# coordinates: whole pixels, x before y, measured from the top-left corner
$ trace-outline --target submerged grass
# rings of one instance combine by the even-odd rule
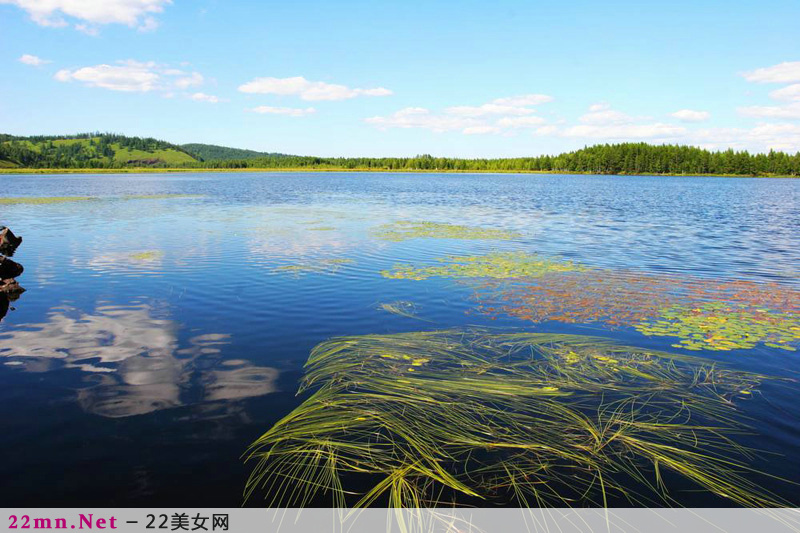
[[[148,262],[157,260],[162,258],[164,254],[162,251],[156,250],[152,250],[150,251],[146,251],[134,253],[130,254],[129,257],[131,260],[139,262]]]
[[[396,302],[380,303],[378,308],[389,313],[408,318],[420,320],[426,320],[419,317],[417,311],[417,306],[413,302],[407,301],[394,301]]]
[[[703,360],[626,347],[592,337],[528,333],[494,334],[450,330],[336,338],[318,345],[309,356],[300,390],[312,395],[255,442],[248,453],[256,463],[246,489],[246,497],[263,490],[270,506],[307,506],[328,497],[334,506],[364,507],[375,504],[403,507],[433,506],[448,501],[515,503],[525,506],[605,506],[612,498],[637,504],[678,504],[669,490],[675,478],[743,506],[770,506],[783,503],[761,488],[748,464],[753,455],[730,438],[746,429],[737,422],[737,401],[751,397],[763,376],[723,369]]]
[[[273,271],[279,273],[290,273],[298,277],[304,274],[312,273],[325,274],[332,274],[337,272],[345,265],[354,263],[354,260],[346,258],[335,258],[333,259],[324,259],[282,266],[274,268]]]
[[[385,270],[380,272],[385,278],[396,279],[425,280],[432,277],[461,278],[483,278],[502,279],[537,278],[547,273],[555,272],[583,271],[587,269],[570,261],[560,261],[522,252],[496,252],[485,255],[473,256],[451,256],[439,259],[440,265],[416,267],[412,265],[396,265],[391,271]]]
[[[374,235],[380,239],[398,242],[418,238],[459,239],[472,240],[508,240],[519,238],[521,234],[503,229],[499,229],[423,221],[400,221],[382,225],[374,231]]]

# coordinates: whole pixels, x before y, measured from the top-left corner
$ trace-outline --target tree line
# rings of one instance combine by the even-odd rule
[[[95,133],[60,137],[14,137],[0,134],[0,159],[22,167],[41,168],[122,168],[132,166],[123,161],[114,161],[114,146],[155,153],[159,150],[178,150],[194,157],[194,161],[181,164],[180,168],[237,169],[257,168],[296,169],[427,171],[569,172],[604,174],[707,174],[753,176],[787,175],[800,176],[800,152],[793,154],[777,151],[752,154],[746,151],[711,151],[696,147],[676,145],[652,145],[645,143],[600,144],[561,154],[532,157],[487,159],[444,158],[427,155],[403,158],[339,158],[269,154],[257,157],[249,151],[240,158],[230,158],[237,150],[207,145],[186,145],[182,147],[154,139]],[[167,167],[155,156],[149,166]],[[84,139],[79,143],[59,143],[55,141],[68,139]],[[214,153],[226,157],[214,160]]]
[[[549,155],[521,158],[477,159],[445,158],[424,155],[408,158],[333,158],[280,155],[242,160],[206,161],[196,165],[208,168],[282,168],[392,170],[459,171],[510,171],[567,172],[605,174],[709,174],[750,176],[767,175],[800,175],[800,153],[792,155],[776,151],[752,154],[745,151],[711,151],[695,147],[674,145],[651,145],[644,143],[622,143],[597,145],[554,156]]]

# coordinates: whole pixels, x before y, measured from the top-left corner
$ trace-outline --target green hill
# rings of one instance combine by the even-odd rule
[[[260,152],[252,150],[227,147],[216,145],[196,143],[180,145],[187,152],[205,161],[213,161],[246,160],[269,157],[279,157],[284,155],[277,153]]]
[[[40,136],[22,137],[0,134],[0,168],[113,168],[136,167],[175,167],[193,163],[200,163],[200,159],[188,153],[179,146],[151,138],[129,137],[120,135],[95,133],[70,136]]]

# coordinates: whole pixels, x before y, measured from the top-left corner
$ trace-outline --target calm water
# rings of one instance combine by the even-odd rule
[[[475,325],[543,331],[601,334],[639,346],[683,352],[670,346],[676,339],[644,336],[629,328],[606,329],[597,324],[531,323],[508,316],[490,317],[479,312],[471,288],[445,279],[418,281],[384,279],[379,272],[399,262],[424,263],[449,254],[478,254],[495,250],[518,250],[573,260],[592,266],[698,279],[748,280],[800,290],[800,180],[527,175],[280,174],[205,174],[72,176],[0,176],[3,196],[98,196],[103,200],[45,205],[0,205],[0,221],[25,238],[14,258],[27,269],[19,281],[27,289],[0,324],[0,497],[4,506],[239,506],[249,469],[240,459],[249,444],[299,403],[294,393],[310,348],[329,337]],[[764,451],[753,465],[800,483],[800,385],[788,381],[764,383],[762,393],[743,406],[755,433],[742,440]],[[514,241],[417,239],[400,242],[381,241],[369,232],[380,224],[400,220],[424,220],[503,228],[523,234]],[[752,349],[701,353],[736,368],[789,378],[800,376],[800,353],[760,346]],[[292,274],[275,268],[330,259],[352,259],[335,271]],[[378,310],[380,302],[413,301],[427,324]],[[183,198],[130,200],[122,195],[194,194]],[[794,488],[775,482],[779,494],[799,505]],[[686,495],[685,504],[705,505],[701,496]]]

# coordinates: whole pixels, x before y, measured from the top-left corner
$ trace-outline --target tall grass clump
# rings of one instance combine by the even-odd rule
[[[253,443],[247,456],[255,463],[245,494],[265,493],[271,506],[304,506],[326,502],[338,507],[381,505],[412,508],[445,504],[515,504],[523,506],[606,506],[611,502],[638,505],[679,505],[673,487],[705,490],[737,505],[763,507],[782,503],[754,481],[750,451],[736,444],[734,437],[746,430],[737,417],[737,403],[752,396],[763,377],[754,374],[724,369],[704,360],[627,347],[593,337],[529,333],[492,334],[482,331],[449,330],[335,338],[318,345],[310,354],[300,389],[308,399]]]

